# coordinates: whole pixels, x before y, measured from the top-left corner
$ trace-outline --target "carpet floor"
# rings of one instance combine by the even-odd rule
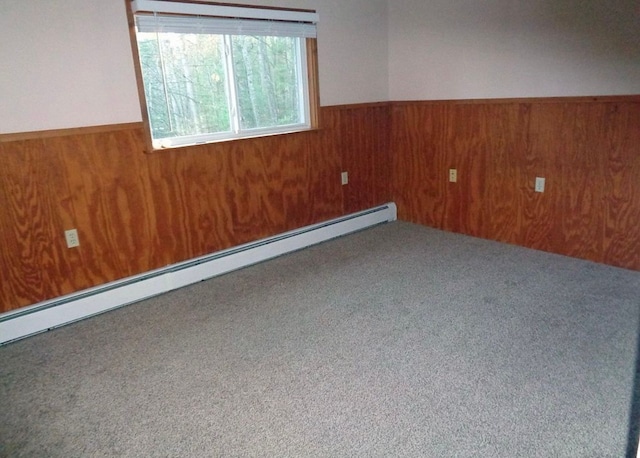
[[[640,273],[394,221],[14,343],[0,348],[0,456],[162,456],[291,457],[392,456],[439,457],[616,457],[625,456],[633,399],[640,303]]]

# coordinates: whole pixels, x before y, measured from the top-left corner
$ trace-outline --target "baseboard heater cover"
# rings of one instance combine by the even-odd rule
[[[397,219],[397,209],[395,203],[389,203],[384,205],[305,227],[159,269],[106,284],[9,312],[0,315],[0,345],[58,327],[195,283],[344,235]]]

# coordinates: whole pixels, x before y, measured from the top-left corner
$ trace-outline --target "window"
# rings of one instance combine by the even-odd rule
[[[147,115],[146,120],[154,149],[309,129],[313,124],[315,104],[315,62],[309,62],[307,39],[315,41],[315,13],[308,11],[254,8],[206,3],[186,3],[152,0],[134,0],[131,4],[135,19],[135,39],[139,61],[143,105]]]

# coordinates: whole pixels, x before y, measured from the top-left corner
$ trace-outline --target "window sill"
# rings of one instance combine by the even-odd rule
[[[281,132],[265,133],[261,133],[253,135],[248,135],[240,137],[215,139],[199,142],[163,147],[149,147],[144,153],[151,154],[166,151],[181,150],[181,149],[205,146],[232,142],[255,141],[256,139],[273,137],[277,136],[301,134],[308,133],[315,133],[323,130],[315,126],[310,128],[297,129]]]

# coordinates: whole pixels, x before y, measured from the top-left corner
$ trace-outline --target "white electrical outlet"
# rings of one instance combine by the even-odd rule
[[[544,192],[545,188],[545,178],[541,177],[536,177],[535,182],[535,188],[534,186],[535,192],[542,193]]]
[[[65,230],[65,237],[67,245],[68,248],[72,248],[77,247],[80,245],[77,229],[73,229],[69,230]]]
[[[457,182],[457,169],[449,169],[449,181],[452,182]]]
[[[347,185],[349,181],[348,176],[348,172],[345,171],[341,173],[341,184],[343,185]]]

